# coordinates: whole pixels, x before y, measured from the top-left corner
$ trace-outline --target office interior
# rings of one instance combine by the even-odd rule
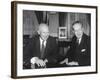
[[[61,56],[65,56],[66,55],[69,48],[68,45],[69,45],[74,34],[73,31],[72,26],[73,22],[77,21],[81,21],[83,24],[84,29],[84,33],[88,35],[89,36],[91,36],[91,14],[87,13],[81,13],[69,12],[65,12],[49,11],[41,11],[27,10],[23,10],[23,47],[26,47],[29,42],[29,39],[33,37],[33,36],[37,34],[38,27],[40,23],[45,23],[49,25],[50,35],[54,37],[55,37],[59,47],[59,53]],[[65,38],[60,38],[59,35],[59,28],[62,28],[60,27],[65,27],[66,29],[66,34]]]

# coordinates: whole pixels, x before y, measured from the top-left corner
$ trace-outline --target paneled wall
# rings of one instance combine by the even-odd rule
[[[91,15],[86,13],[75,13],[59,12],[50,12],[36,11],[24,10],[23,13],[23,35],[32,35],[37,31],[39,24],[39,23],[44,22],[42,21],[49,22],[46,24],[49,24],[50,34],[51,35],[57,37],[58,37],[58,28],[61,27],[67,27],[67,36],[69,39],[72,38],[73,34],[72,29],[72,24],[73,22],[78,20],[83,22],[84,30],[84,32],[88,35],[90,35],[91,21],[90,22]],[[43,17],[45,17],[45,20],[44,19]],[[48,20],[48,21],[44,21],[46,20]]]
[[[90,14],[82,13],[63,13],[63,16],[60,12],[60,16],[58,17],[60,17],[59,21],[60,27],[65,26],[63,27],[67,27],[67,34],[68,34],[67,36],[68,38],[72,38],[73,34],[72,27],[73,22],[77,21],[81,21],[83,24],[84,29],[84,33],[87,33],[85,34],[90,35],[90,30],[91,26],[90,23],[91,25],[90,20],[91,15]],[[63,20],[62,21],[62,19],[63,19]]]
[[[50,14],[49,17],[49,23],[50,35],[56,37],[58,36],[58,32],[59,22],[59,14],[57,13],[53,13],[55,14]]]
[[[24,10],[23,13],[23,35],[30,35],[30,36],[34,34],[37,30],[37,26],[39,26],[38,20],[36,15],[34,11],[26,10]]]

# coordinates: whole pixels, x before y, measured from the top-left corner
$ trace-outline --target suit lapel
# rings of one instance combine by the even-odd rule
[[[37,56],[41,57],[39,56],[41,56],[40,49],[40,41],[38,37],[36,45],[36,47]]]
[[[75,40],[76,48],[78,48],[79,52],[83,47],[84,43],[84,33],[83,33],[80,44],[77,44],[77,38],[75,36]]]

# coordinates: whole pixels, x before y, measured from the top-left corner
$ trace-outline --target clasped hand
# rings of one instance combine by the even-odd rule
[[[34,63],[36,63],[38,67],[42,67],[46,66],[45,62],[43,60],[39,59]]]
[[[70,62],[66,65],[76,66],[80,65],[77,63],[79,62],[73,61],[71,62]]]
[[[78,66],[79,65],[78,62],[74,61],[68,62],[68,58],[65,59],[59,63],[62,64],[66,63],[66,65],[74,66]]]
[[[31,63],[34,64],[34,63],[37,64],[38,67],[45,67],[47,62],[49,61],[47,59],[43,60],[38,58],[39,57],[35,57],[31,59]]]

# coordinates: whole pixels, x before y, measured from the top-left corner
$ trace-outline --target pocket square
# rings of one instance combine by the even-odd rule
[[[86,50],[87,49],[82,49],[81,52],[85,52]]]

